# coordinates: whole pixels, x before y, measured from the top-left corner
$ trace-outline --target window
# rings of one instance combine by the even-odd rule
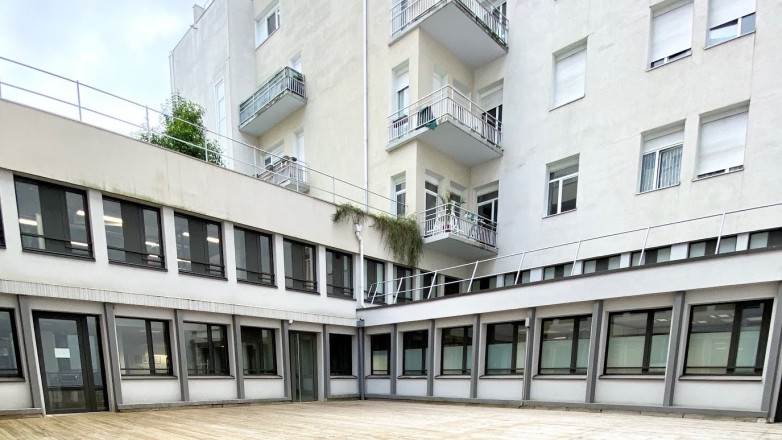
[[[520,272],[512,272],[504,274],[504,286],[510,286],[529,283],[531,280],[531,270],[525,270]]]
[[[487,228],[495,232],[498,219],[498,190],[494,190],[478,195],[477,198],[477,205],[478,223]]]
[[[216,130],[218,134],[223,136],[227,135],[227,121],[226,116],[225,93],[225,85],[223,80],[221,79],[215,87],[215,97],[216,119]],[[218,137],[218,142],[222,144],[226,140],[222,137]]]
[[[315,246],[285,239],[284,244],[285,270],[285,282],[286,288],[300,290],[317,292],[316,270],[316,257]]]
[[[0,377],[23,377],[20,360],[19,349],[17,343],[17,332],[14,314],[14,310],[0,309]]]
[[[276,357],[275,331],[271,329],[241,326],[244,374],[253,376],[260,375],[277,375]]]
[[[121,375],[139,376],[156,375],[173,375],[170,347],[169,327],[167,321],[132,318],[116,318],[117,337]]]
[[[664,374],[666,369],[667,353],[672,313],[671,309],[631,312],[619,312],[609,314],[609,333],[606,353],[605,374],[609,375],[646,374]]]
[[[573,263],[566,263],[553,266],[545,267],[543,271],[543,280],[557,279],[571,276],[573,268]]]
[[[389,364],[389,357],[391,342],[391,334],[377,334],[375,335],[371,335],[370,346],[371,344],[371,375],[390,375]]]
[[[472,326],[462,326],[464,327],[446,328],[442,329],[441,356],[441,375],[467,375],[471,374],[472,362],[472,346],[473,330]]]
[[[160,217],[159,210],[134,203],[112,199],[104,197],[103,201],[105,226],[109,261],[113,262],[158,268],[165,268]]]
[[[407,332],[403,333],[403,375],[414,376],[423,376],[427,375],[427,363],[428,331],[426,330]]]
[[[275,281],[273,258],[273,250],[272,238],[270,235],[235,227],[234,233],[237,280],[258,284],[274,285]]]
[[[587,49],[585,44],[577,48],[556,56],[555,60],[554,89],[554,107],[558,107],[581,98],[585,96],[585,79],[587,55]]]
[[[0,209],[0,248],[4,248],[6,246],[3,226],[2,215],[2,209]]]
[[[443,277],[443,296],[455,295],[461,293],[461,280],[458,278],[445,275]]]
[[[485,375],[504,375],[523,374],[525,365],[526,351],[526,328],[524,322],[508,322],[508,323],[487,324],[486,355],[486,362]]]
[[[304,140],[304,134],[303,129],[295,133],[295,148],[296,160],[301,167],[305,165],[306,156]]]
[[[757,232],[750,234],[749,241],[749,249],[756,249],[760,248],[782,246],[782,229],[773,229],[775,230]]]
[[[689,243],[688,258],[701,257],[715,254],[717,243],[717,238],[696,242]],[[727,236],[720,239],[719,249],[718,254],[734,252],[736,250],[737,238],[736,236]]]
[[[548,197],[548,215],[553,215],[577,209],[576,208],[577,189],[579,168],[578,155],[555,164],[550,164],[548,167],[549,174]]]
[[[265,14],[262,14],[260,18],[256,19],[255,26],[255,33],[256,47],[262,43],[278,29],[280,25],[280,13],[279,4],[275,3]]]
[[[352,256],[344,253],[332,250],[326,250],[326,257],[327,285],[327,295],[348,298],[353,298],[353,265]]]
[[[330,376],[352,376],[353,372],[352,359],[352,335],[338,334],[330,333],[329,337]]]
[[[743,169],[744,152],[747,134],[748,112],[745,107],[738,113],[734,112],[728,116],[722,114],[715,119],[711,118],[704,120],[701,126],[699,156],[698,160],[697,177],[706,177]]]
[[[749,33],[755,31],[755,0],[709,0],[709,19],[708,46],[712,46]]]
[[[284,154],[284,145],[278,145],[274,147],[269,151],[265,153],[263,157],[264,166],[267,171],[271,171],[274,170],[274,165],[281,161]]]
[[[405,66],[402,70],[396,70],[394,74],[394,86],[393,109],[394,115],[390,130],[390,139],[396,139],[406,134],[408,126],[408,117],[409,95],[410,91],[409,82],[409,72]]]
[[[385,264],[381,261],[369,259],[365,259],[365,274],[366,278],[365,283],[365,298],[369,300],[374,298],[374,303],[385,303]]]
[[[499,86],[492,89],[481,95],[481,106],[486,110],[482,115],[482,119],[485,123],[483,137],[495,145],[499,145],[501,140],[501,136],[503,113],[503,87]]]
[[[392,286],[390,288],[394,289],[394,294],[396,297],[396,303],[408,302],[413,301],[413,270],[407,267],[396,265],[394,265],[395,279]]]
[[[392,197],[394,202],[393,203],[394,213],[398,216],[402,217],[406,215],[406,183],[404,179],[404,174],[392,180],[393,192]]]
[[[716,304],[692,306],[691,312],[684,374],[711,375],[762,375],[771,316],[772,300],[761,300],[734,303]]]
[[[671,246],[652,249],[646,249],[643,253],[643,262],[641,262],[641,251],[636,251],[631,254],[631,266],[637,266],[657,263],[670,261],[671,251]]]
[[[589,343],[591,328],[591,315],[569,318],[546,319],[542,320],[542,329],[539,374],[544,375],[581,375],[586,374],[588,361]]]
[[[640,193],[672,186],[679,184],[682,155],[684,131],[678,129],[674,132],[667,134],[649,137],[645,137],[643,145],[643,154],[641,168]]]
[[[188,375],[229,375],[228,359],[227,336],[226,326],[213,324],[184,322],[183,326],[185,343],[187,354]]]
[[[472,292],[487,290],[496,288],[497,280],[497,276],[486,276],[488,277],[477,278],[473,280],[471,288]]]
[[[692,40],[693,6],[692,2],[671,10],[662,10],[655,14],[652,20],[650,63],[650,67],[654,68],[676,60],[691,54]]]
[[[22,247],[27,250],[81,257],[92,258],[92,251],[87,204],[85,192],[46,183],[17,178],[15,182]]]
[[[175,214],[175,224],[177,248],[177,260],[180,273],[190,273],[216,277],[224,277],[221,232],[221,224],[212,221],[188,216]]]
[[[591,273],[604,271],[618,269],[620,266],[620,255],[615,255],[613,256],[603,257],[595,259],[587,260],[583,261],[583,269],[582,273],[586,274]]]

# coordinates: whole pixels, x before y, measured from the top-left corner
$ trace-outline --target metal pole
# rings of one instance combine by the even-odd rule
[[[574,258],[573,264],[571,270],[571,276],[573,276],[575,272],[576,264],[578,258],[578,254],[580,250],[581,240],[579,240]]]
[[[472,275],[469,282],[467,291],[468,293],[471,291],[471,287],[473,283],[474,278],[477,271],[477,268],[480,261],[476,261]]]
[[[522,265],[525,257],[526,251],[522,253],[522,254],[518,268],[514,283],[514,285],[517,285],[519,281],[522,268]]]
[[[332,177],[332,189],[333,203],[336,204],[336,194],[335,183],[335,179],[333,175]]]
[[[146,140],[150,141],[151,139],[151,129],[149,115],[149,107],[145,105],[145,109],[146,117],[145,115],[146,120],[147,134],[148,139]]]
[[[719,253],[721,238],[723,231],[724,222],[726,214],[726,211],[724,211],[722,217],[719,232],[717,239],[715,250],[715,254],[719,254]]]
[[[79,121],[83,123],[82,114],[82,110],[80,92],[80,85],[79,81],[76,81],[77,97],[77,103],[79,115]]]
[[[432,294],[432,290],[433,290],[436,283],[436,279],[438,271],[434,271],[432,281],[427,298],[428,299],[430,299]]]
[[[400,292],[401,286],[404,279],[404,277],[403,277],[399,279],[399,281],[398,286],[393,298],[393,304],[396,304],[399,292]]]
[[[646,231],[646,233],[643,245],[641,251],[638,266],[643,265],[644,261],[645,251],[645,247],[646,249],[649,234],[651,226],[649,226]],[[631,260],[630,264],[632,267],[632,257]]]

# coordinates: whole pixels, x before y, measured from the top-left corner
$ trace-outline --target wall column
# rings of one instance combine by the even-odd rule
[[[471,377],[470,398],[477,398],[479,367],[479,358],[480,352],[479,348],[481,345],[481,325],[480,314],[475,314],[473,321],[473,329],[472,346],[473,364],[471,368]]]
[[[116,320],[114,308],[114,304],[108,303],[104,303],[104,311],[106,326],[107,342],[109,355],[108,357],[112,382],[112,387],[116,406],[123,404],[121,377],[120,365],[118,349],[118,341],[116,327]]]
[[[357,346],[358,366],[357,370],[358,378],[359,396],[360,400],[365,400],[366,381],[365,366],[365,333],[364,322],[363,319],[357,321]]]
[[[666,367],[663,402],[662,406],[672,406],[673,402],[674,389],[678,370],[678,357],[683,325],[684,313],[685,310],[684,305],[686,293],[682,291],[675,294],[672,312],[670,333]]]
[[[29,297],[21,295],[18,295],[19,314],[21,319],[22,337],[25,352],[27,371],[27,376],[30,386],[33,408],[41,408],[42,414],[46,414],[40,371],[40,368],[36,354],[36,347],[32,314]]]
[[[324,399],[331,399],[330,380],[331,373],[330,366],[330,346],[329,329],[327,324],[323,324],[322,330],[323,340],[323,356],[324,378]]]
[[[396,322],[392,328],[390,345],[389,362],[390,388],[389,395],[393,396],[397,394],[397,384],[398,346],[398,330]]]
[[[526,329],[526,344],[525,363],[523,375],[523,390],[522,401],[530,400],[531,384],[532,376],[535,370],[533,366],[533,361],[536,320],[536,308],[530,308],[527,312],[525,323]]]
[[[434,377],[435,365],[434,367],[435,337],[435,320],[431,319],[429,322],[428,341],[427,348],[427,396],[433,396]]]
[[[181,395],[181,400],[186,402],[190,400],[189,389],[189,380],[187,364],[187,349],[185,345],[185,336],[183,322],[182,310],[176,308],[175,313],[175,334],[179,357],[179,363],[178,367]]]
[[[232,315],[232,323],[234,334],[234,339],[235,369],[235,373],[237,389],[237,398],[241,400],[246,398],[245,393],[243,351],[242,337],[241,330],[240,319],[238,315]]]
[[[768,413],[769,420],[773,422],[775,405],[773,401],[775,394],[774,392],[778,374],[780,343],[780,332],[782,332],[782,283],[780,283],[778,291],[773,304],[772,322],[770,326],[770,339],[768,345],[769,349],[767,355],[768,361],[766,367],[765,373],[766,378],[764,382],[761,407],[761,411]]]
[[[284,398],[292,400],[292,382],[290,372],[290,355],[289,332],[289,321],[284,319],[281,322],[282,365],[284,385]]]
[[[602,326],[603,306],[603,300],[598,300],[593,302],[593,310],[591,324],[590,334],[589,353],[587,371],[587,378],[585,403],[593,403],[595,399],[595,393],[598,371],[599,352]],[[576,334],[574,338],[578,337]]]

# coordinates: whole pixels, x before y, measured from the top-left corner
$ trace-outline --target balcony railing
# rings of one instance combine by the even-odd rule
[[[409,27],[413,23],[421,18],[425,13],[450,1],[454,1],[469,13],[498,39],[504,44],[507,44],[508,26],[508,20],[499,9],[494,8],[490,9],[477,0],[400,0],[391,7],[392,27],[391,38],[393,38]],[[452,30],[459,33],[458,29]]]
[[[263,85],[249,98],[240,104],[240,125],[244,124],[285,92],[290,92],[306,99],[305,82],[304,75],[289,67],[285,67]]]
[[[308,187],[308,174],[307,169],[303,163],[297,162],[295,157],[284,156],[272,164],[267,165],[265,171],[257,175],[258,178],[267,182],[277,185],[291,186],[297,189],[297,191],[301,191]]]
[[[497,247],[497,225],[495,221],[466,210],[454,202],[450,202],[429,209],[419,214],[421,229],[424,238],[430,237],[440,234],[450,234],[493,247]]]

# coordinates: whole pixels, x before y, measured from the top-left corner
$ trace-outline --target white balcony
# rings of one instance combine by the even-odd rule
[[[297,161],[295,157],[284,156],[272,164],[267,165],[265,171],[255,176],[261,180],[299,192],[308,193],[310,188],[309,183],[307,166]]]
[[[305,80],[302,74],[290,68],[286,67],[280,71],[264,84],[249,98],[240,104],[239,110],[240,122],[239,130],[243,133],[259,136],[306,104]]]
[[[497,227],[496,222],[464,209],[455,203],[451,202],[427,210],[419,214],[419,219],[424,245],[428,248],[449,255],[459,256],[465,259],[478,259],[496,256],[498,252],[497,245]]]
[[[507,53],[508,20],[499,9],[488,7],[480,0],[398,0],[391,9],[391,44],[411,30],[420,27],[446,47],[463,62],[474,68],[485,64]]]
[[[503,150],[500,146],[501,140],[501,122],[472,102],[448,84],[442,88],[416,102],[404,109],[389,116],[389,144],[386,151],[391,151],[410,140],[419,139],[467,166],[474,166],[502,156]]]

